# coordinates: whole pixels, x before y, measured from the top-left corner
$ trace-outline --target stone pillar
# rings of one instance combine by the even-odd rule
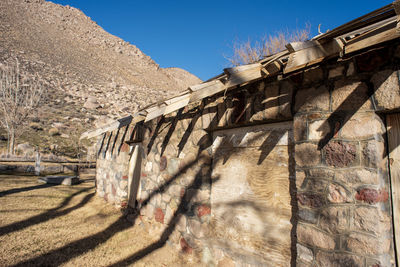
[[[390,266],[393,259],[391,217],[389,203],[389,191],[385,144],[385,127],[379,116],[375,114],[367,84],[357,80],[337,79],[330,83],[298,91],[296,96],[294,126],[296,170],[296,179],[298,206],[297,247],[297,266]]]

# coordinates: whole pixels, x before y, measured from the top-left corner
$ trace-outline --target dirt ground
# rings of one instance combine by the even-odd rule
[[[156,243],[164,227],[137,219],[135,223],[129,222],[121,212],[114,207],[95,195],[93,178],[86,177],[81,184],[72,186],[57,185],[53,186],[37,183],[37,177],[0,175],[0,266],[148,266],[198,266],[197,258],[193,255],[180,252],[176,243],[168,241],[160,247]]]

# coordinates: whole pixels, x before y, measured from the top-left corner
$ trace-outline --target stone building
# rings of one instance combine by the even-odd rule
[[[134,208],[142,218],[166,225],[158,243],[162,245],[169,239],[187,253],[199,253],[206,264],[224,266],[340,266],[396,266],[400,244],[399,206],[400,136],[400,43],[398,27],[398,3],[396,2],[304,42],[287,44],[288,49],[254,64],[225,69],[224,73],[206,82],[189,88],[176,97],[148,106],[136,114],[84,134],[81,138],[98,136],[97,183],[97,194],[107,201]]]

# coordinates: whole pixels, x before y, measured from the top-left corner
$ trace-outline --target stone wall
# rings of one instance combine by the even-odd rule
[[[212,135],[217,130],[242,127],[250,127],[283,121],[292,122],[294,145],[294,160],[287,166],[296,170],[286,178],[290,181],[291,232],[291,253],[290,264],[300,266],[390,266],[393,261],[393,237],[391,221],[390,192],[385,146],[386,138],[385,119],[382,112],[395,111],[400,107],[400,94],[397,67],[400,62],[400,54],[394,45],[383,49],[376,50],[341,61],[331,60],[318,67],[305,70],[285,77],[279,76],[262,80],[209,98],[167,116],[144,123],[145,133],[142,145],[145,154],[142,163],[137,209],[142,219],[147,219],[163,225],[164,231],[160,238],[163,243],[168,239],[179,248],[188,253],[199,253],[206,264],[251,264],[245,257],[231,252],[222,245],[216,246],[212,243],[214,222],[211,200],[211,189],[217,178],[211,175],[216,161]],[[129,147],[123,142],[132,137],[132,125],[105,135],[99,142],[99,152],[97,164],[97,193],[108,200],[126,206]],[[276,144],[276,140],[267,139],[267,144]],[[267,156],[270,151],[260,144]],[[268,259],[264,258],[267,266]]]
[[[386,59],[388,51],[382,50],[359,56],[350,61],[329,69],[316,69],[308,71],[314,76],[312,85],[298,89],[295,98],[295,146],[296,176],[298,207],[297,242],[298,266],[309,266],[315,264],[319,266],[393,266],[393,238],[389,197],[390,193],[385,145],[386,135],[384,116],[377,115],[376,111],[400,107],[394,103],[398,100],[399,86],[396,69],[391,67],[393,63]]]
[[[124,130],[108,133],[99,139],[98,142],[99,151],[97,156],[96,169],[96,191],[99,196],[104,198],[107,201],[122,207],[126,207],[128,202],[128,166],[130,155],[129,156],[130,148],[125,142],[128,129],[122,129]]]

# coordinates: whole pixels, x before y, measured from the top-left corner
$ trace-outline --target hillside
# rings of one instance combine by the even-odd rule
[[[49,95],[41,110],[32,115],[31,127],[20,142],[28,142],[44,151],[75,156],[77,139],[81,132],[101,124],[111,119],[133,113],[140,107],[166,97],[173,95],[189,86],[201,82],[198,78],[184,70],[176,68],[162,68],[138,48],[108,33],[78,9],[72,7],[59,5],[42,0],[1,0],[0,5],[0,67],[15,63],[17,58],[20,64],[21,74],[31,79],[36,72],[39,80],[46,84]],[[55,127],[59,129],[60,135],[51,136],[48,131]]]

